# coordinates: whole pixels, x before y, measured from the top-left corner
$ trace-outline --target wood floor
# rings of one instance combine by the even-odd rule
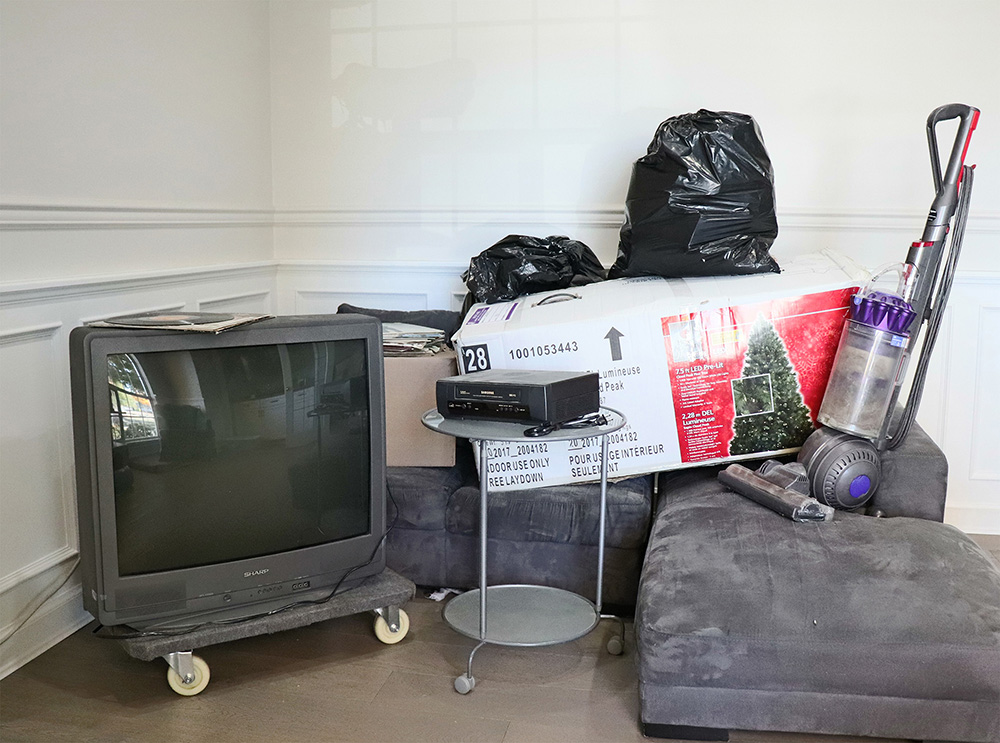
[[[201,695],[182,698],[168,688],[164,661],[142,662],[127,656],[116,642],[94,637],[86,627],[0,682],[0,741],[88,742],[180,741],[301,743],[344,741],[417,743],[423,741],[510,743],[640,741],[634,646],[628,631],[625,656],[610,656],[604,648],[616,625],[607,621],[584,639],[555,647],[531,649],[486,646],[474,656],[475,691],[463,697],[454,691],[453,678],[464,671],[474,641],[454,633],[441,619],[441,604],[419,596],[405,607],[412,621],[408,636],[396,646],[382,645],[374,636],[369,614],[333,619],[304,628],[203,648],[197,652],[210,664],[211,682]],[[871,739],[733,732],[732,741],[751,743],[852,743]],[[976,539],[1000,559],[1000,535]]]

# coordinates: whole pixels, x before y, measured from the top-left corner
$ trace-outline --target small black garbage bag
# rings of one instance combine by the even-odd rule
[[[729,112],[701,111],[674,117],[661,123],[645,155],[634,163],[626,199],[625,220],[621,229],[618,255],[608,278],[649,275],[675,277],[781,272],[769,251],[778,231],[775,213],[772,167],[758,127],[751,115]]]
[[[520,235],[509,235],[471,259],[469,268],[462,276],[475,302],[491,303],[513,299],[522,295],[582,285],[606,279],[605,269],[590,248],[583,243],[564,236],[535,237]]]

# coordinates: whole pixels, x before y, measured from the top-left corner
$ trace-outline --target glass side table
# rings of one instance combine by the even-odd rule
[[[610,408],[600,407],[607,422],[599,426],[559,429],[540,437],[525,436],[524,431],[532,426],[532,422],[501,422],[443,418],[434,408],[422,416],[422,423],[433,431],[456,437],[467,438],[476,443],[479,455],[480,494],[479,549],[480,554],[479,577],[480,588],[471,590],[452,598],[444,608],[444,619],[456,631],[480,642],[469,654],[467,672],[454,679],[455,690],[466,695],[476,686],[471,666],[476,652],[486,644],[526,647],[548,646],[568,642],[584,636],[594,629],[602,618],[616,619],[620,625],[620,634],[608,642],[608,652],[621,655],[624,645],[624,622],[618,617],[601,614],[607,501],[607,435],[625,426],[626,418],[619,412]],[[587,438],[601,437],[600,515],[595,603],[571,591],[540,585],[487,585],[488,442],[539,442]]]

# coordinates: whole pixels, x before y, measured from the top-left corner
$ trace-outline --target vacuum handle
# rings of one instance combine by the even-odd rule
[[[916,268],[913,264],[896,262],[883,265],[875,269],[868,282],[859,290],[854,299],[855,304],[859,304],[863,298],[872,293],[877,282],[887,273],[895,273],[899,276],[895,292],[900,297],[905,297],[917,274]]]
[[[936,192],[920,243],[933,244],[942,242],[947,235],[948,227],[955,210],[963,165],[972,134],[978,122],[980,111],[973,107],[961,104],[947,104],[932,111],[927,120],[927,133]],[[939,122],[955,118],[961,119],[946,170],[942,175],[936,132],[936,126]]]
[[[927,133],[931,156],[935,190],[940,193],[943,184],[957,186],[960,179],[961,171],[971,138],[972,133],[976,128],[980,113],[979,109],[963,104],[946,104],[932,111],[927,120]],[[942,174],[936,131],[937,123],[956,118],[962,119],[958,129],[946,172]]]

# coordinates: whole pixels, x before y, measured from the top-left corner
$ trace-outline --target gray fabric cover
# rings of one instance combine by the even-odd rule
[[[499,583],[536,583],[564,588],[596,600],[600,507],[600,484],[581,484],[517,491],[491,492],[488,502],[488,555],[489,581]],[[635,604],[641,567],[651,515],[651,477],[636,477],[608,484],[603,595],[604,603],[631,606]],[[446,521],[449,534],[449,574],[455,584],[465,587],[478,586],[478,532],[480,495],[478,487],[465,486],[454,493],[450,501]]]
[[[1000,569],[987,553],[955,528],[929,520],[905,517],[879,519],[840,511],[833,522],[797,524],[722,487],[711,468],[675,474],[663,488],[666,493],[655,518],[642,575],[636,621],[642,723],[648,724],[988,742],[1000,738]],[[907,502],[919,513],[940,513],[944,498],[942,455],[922,433],[912,443],[925,452],[909,461],[913,471],[887,481],[886,500],[901,511]],[[939,493],[941,508],[918,492]],[[909,500],[898,487],[911,488]]]
[[[453,493],[475,476],[475,469],[468,441],[458,440],[456,448],[456,464],[451,467],[389,467],[387,472],[388,518],[393,525],[393,530],[409,529],[439,531],[445,528],[446,512]]]
[[[150,661],[172,652],[182,652],[230,641],[297,628],[328,619],[394,606],[401,609],[415,594],[414,583],[388,569],[383,572],[365,579],[359,585],[341,592],[325,601],[304,604],[270,614],[265,614],[245,620],[214,623],[208,622],[185,633],[133,637],[134,630],[124,626],[103,628],[104,637],[117,639],[127,654],[140,660]]]
[[[600,538],[600,485],[596,483],[490,493],[487,516],[490,537],[512,541],[545,542],[597,546]],[[608,484],[605,546],[642,550],[646,542],[651,510],[649,478],[639,477]],[[446,528],[450,533],[471,536],[478,535],[480,504],[480,488],[467,485],[454,492],[449,502],[446,515]]]
[[[598,483],[491,493],[488,504],[488,577],[491,583],[535,583],[563,588],[596,599],[597,551],[600,493]],[[387,539],[387,565],[421,585],[473,588],[479,586],[479,483],[468,442],[460,440],[454,468],[389,468],[387,482],[391,508],[399,509],[395,524]],[[634,606],[651,514],[651,477],[637,477],[609,484],[603,599],[604,603]]]
[[[909,434],[899,447],[882,455],[881,474],[885,486],[878,490],[872,500],[872,506],[882,510],[889,517],[903,515],[936,521],[943,521],[946,496],[948,464],[939,447],[919,425],[914,424]]]

